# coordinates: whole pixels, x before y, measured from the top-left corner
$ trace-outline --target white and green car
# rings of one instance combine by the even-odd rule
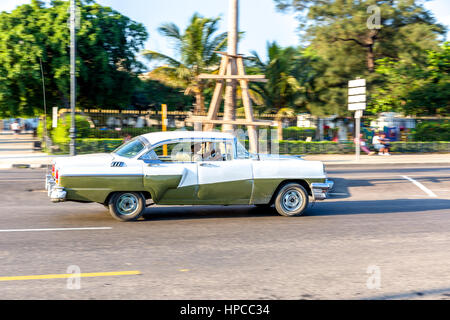
[[[255,154],[249,153],[236,137],[230,134],[215,132],[174,131],[143,134],[124,144],[110,154],[100,154],[84,155],[57,159],[52,166],[52,174],[47,176],[46,183],[48,194],[53,202],[71,201],[82,202],[96,202],[106,206],[114,218],[123,221],[137,220],[143,213],[149,202],[164,205],[246,205],[269,206],[274,205],[278,213],[284,216],[293,216],[300,215],[307,209],[310,196],[314,200],[324,200],[334,183],[328,180],[323,164],[318,161],[308,161],[295,157]]]

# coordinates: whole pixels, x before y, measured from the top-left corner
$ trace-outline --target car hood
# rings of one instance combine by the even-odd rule
[[[107,153],[96,153],[98,154],[79,155],[71,157],[65,157],[57,158],[55,161],[56,164],[61,165],[75,165],[82,166],[88,164],[95,164],[111,162],[114,158],[113,154]]]

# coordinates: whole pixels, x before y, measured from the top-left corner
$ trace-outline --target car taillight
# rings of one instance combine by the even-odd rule
[[[56,170],[55,177],[55,181],[57,185],[59,182],[59,177],[58,170]]]
[[[55,166],[53,163],[52,168],[52,176],[55,177]]]

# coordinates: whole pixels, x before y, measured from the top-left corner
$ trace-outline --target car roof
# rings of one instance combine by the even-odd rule
[[[207,139],[233,139],[236,137],[233,135],[228,133],[209,131],[184,131],[180,130],[178,131],[156,132],[141,135],[146,139],[153,145],[158,143],[162,141],[176,139],[200,139],[198,138]]]

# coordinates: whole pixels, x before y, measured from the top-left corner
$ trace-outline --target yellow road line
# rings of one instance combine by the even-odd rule
[[[39,275],[17,276],[4,277],[0,277],[0,281],[7,281],[30,280],[54,279],[70,278],[77,277],[98,277],[111,276],[134,275],[139,275],[142,273],[139,271],[122,271],[118,272],[110,272],[88,273],[83,273],[75,274],[77,273],[67,274],[59,274]]]

